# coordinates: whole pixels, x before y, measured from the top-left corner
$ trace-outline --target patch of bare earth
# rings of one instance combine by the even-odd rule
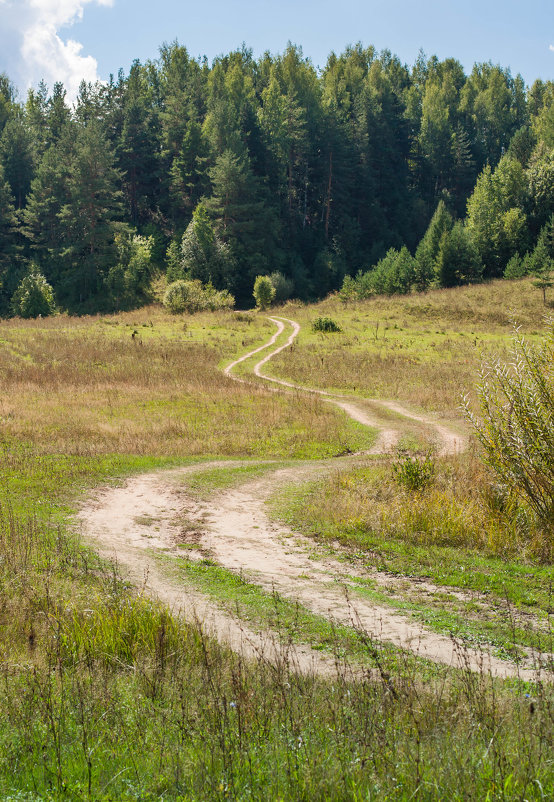
[[[337,672],[336,660],[306,646],[281,643],[276,634],[255,632],[235,617],[222,610],[206,596],[170,577],[160,569],[155,553],[183,557],[181,544],[190,540],[191,533],[178,522],[190,505],[183,497],[177,480],[200,467],[194,467],[145,474],[129,479],[120,487],[99,489],[79,511],[78,518],[83,533],[102,557],[115,562],[121,574],[144,593],[165,603],[176,613],[182,615],[188,620],[200,623],[206,634],[215,637],[246,657],[263,658],[273,665],[286,664],[301,672],[332,676]],[[194,544],[200,543],[199,522],[194,523]],[[209,463],[202,467],[217,467],[222,463]]]

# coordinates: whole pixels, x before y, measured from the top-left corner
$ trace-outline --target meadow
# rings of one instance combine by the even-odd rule
[[[481,359],[489,354],[503,355],[509,342],[512,326],[516,325],[532,340],[544,330],[544,320],[550,310],[544,307],[540,293],[528,280],[515,282],[501,281],[458,288],[454,291],[444,289],[397,297],[378,296],[368,301],[343,303],[337,294],[314,306],[287,305],[282,312],[302,324],[302,330],[291,352],[286,352],[272,360],[269,371],[302,385],[373,398],[395,399],[424,410],[440,412],[443,417],[454,419],[460,415],[459,408],[462,393],[472,391]],[[342,331],[328,334],[312,330],[312,324],[319,317],[329,317],[337,323]]]
[[[273,392],[254,380],[241,384],[222,374],[223,365],[267,341],[276,328],[262,313],[225,312],[174,318],[155,306],[115,316],[0,322],[0,684],[0,796],[7,800],[196,800],[204,799],[501,800],[550,799],[554,793],[553,741],[554,707],[547,666],[533,681],[495,680],[486,671],[451,670],[382,644],[356,628],[338,627],[208,561],[181,561],[166,568],[184,584],[212,596],[270,633],[282,645],[280,661],[246,659],[206,636],[198,622],[187,621],[130,585],[118,567],[99,558],[74,525],[74,512],[93,486],[120,483],[135,473],[220,458],[245,462],[192,475],[184,490],[208,503],[226,488],[271,471],[261,460],[285,464],[335,459],[337,467],[314,480],[279,488],[270,503],[271,514],[312,538],[315,547],[341,554],[347,565],[385,576],[386,584],[360,580],[352,591],[415,617],[434,630],[460,636],[463,643],[491,645],[501,657],[517,661],[530,650],[552,651],[552,565],[541,550],[530,519],[526,530],[497,506],[493,483],[474,444],[464,456],[433,459],[433,479],[418,493],[396,481],[390,462],[405,457],[341,457],[371,448],[377,436],[313,394]],[[483,354],[507,352],[513,316],[532,340],[541,338],[544,310],[540,293],[524,280],[345,305],[335,297],[313,307],[290,304],[276,312],[303,324],[299,339],[266,367],[269,372],[298,383],[362,397],[391,398],[466,430],[459,408],[461,390],[472,391]],[[328,652],[337,664],[334,678],[296,672],[292,645],[298,641]],[[430,451],[429,431],[406,423],[403,444],[411,456]],[[331,316],[343,331],[324,335],[310,329],[317,316]],[[239,376],[251,370],[251,361],[241,364]]]

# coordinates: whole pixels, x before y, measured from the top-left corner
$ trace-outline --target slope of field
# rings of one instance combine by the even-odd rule
[[[277,335],[273,348],[285,348],[258,369],[267,377],[332,393],[341,410],[317,393],[282,387],[252,373],[271,348],[242,361],[226,377],[224,367],[271,340],[277,326],[255,312],[173,318],[154,307],[117,317],[0,322],[2,457],[0,491],[0,677],[0,795],[6,799],[390,799],[545,799],[554,793],[549,745],[552,741],[552,696],[544,656],[551,652],[551,569],[495,511],[488,477],[471,445],[464,454],[438,454],[447,431],[462,443],[466,432],[458,410],[458,388],[471,389],[483,350],[507,348],[512,308],[532,338],[541,334],[543,310],[540,295],[528,282],[507,283],[343,307],[333,298],[314,308],[289,305],[275,314],[301,324],[299,336],[287,345],[290,328]],[[395,480],[389,464],[406,456],[380,453],[394,442],[408,455],[426,455],[434,464],[433,479],[424,492],[414,494]],[[86,520],[109,530],[117,516],[127,516],[120,542],[94,549],[69,522],[86,497],[91,499]],[[338,319],[342,334],[312,334],[310,321],[323,315]],[[449,646],[454,668],[440,665],[429,644]],[[406,638],[384,637],[395,622],[405,627]],[[177,612],[194,610],[202,620],[184,620]],[[354,611],[379,611],[373,622]],[[211,638],[227,626],[226,643]],[[165,588],[158,602],[148,595],[155,588]],[[378,430],[395,434],[379,439]]]

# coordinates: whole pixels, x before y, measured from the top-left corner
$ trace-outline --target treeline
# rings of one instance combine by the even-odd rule
[[[147,300],[153,275],[166,271],[169,281],[196,280],[231,293],[240,305],[251,305],[254,277],[270,273],[281,297],[315,298],[342,287],[346,296],[457,284],[496,276],[534,271],[553,259],[552,218],[554,211],[554,83],[537,81],[527,89],[521,77],[491,63],[477,64],[468,76],[457,60],[420,57],[410,69],[389,53],[358,45],[330,58],[321,73],[291,44],[282,55],[256,58],[246,48],[208,62],[191,58],[186,49],[175,43],[161,47],[159,60],[134,66],[106,84],[82,84],[77,100],[70,108],[61,83],[50,90],[42,83],[19,103],[7,76],[0,76],[0,314],[23,313],[43,303],[44,314],[55,303],[74,312],[125,308]]]

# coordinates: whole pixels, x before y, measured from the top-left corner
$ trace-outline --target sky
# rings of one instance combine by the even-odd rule
[[[258,56],[267,50],[275,54],[283,51],[289,41],[300,46],[315,65],[323,68],[331,51],[340,52],[349,44],[374,45],[378,51],[387,48],[410,66],[421,48],[427,55],[457,58],[469,73],[474,62],[493,61],[511,69],[513,75],[520,73],[529,86],[536,78],[554,79],[554,0],[363,0],[194,0],[4,0],[0,0],[0,72],[6,72],[24,100],[28,88],[44,78],[50,89],[55,81],[63,81],[70,100],[75,97],[80,81],[106,80],[121,68],[127,73],[133,60],[157,59],[160,44],[177,40],[194,56],[207,56],[209,60],[246,44]]]

